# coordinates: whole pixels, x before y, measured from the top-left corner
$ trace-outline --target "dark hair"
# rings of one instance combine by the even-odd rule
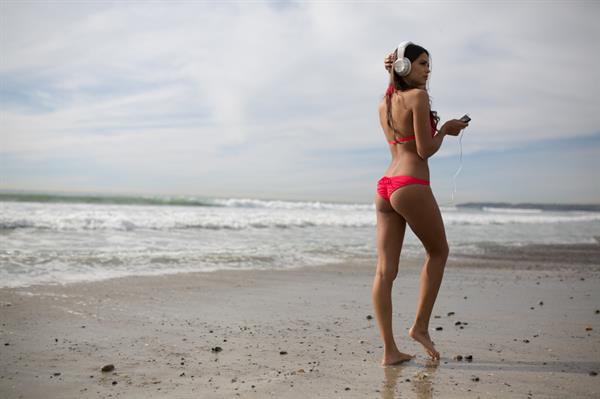
[[[395,133],[396,129],[392,126],[391,107],[391,98],[394,91],[404,91],[413,88],[413,87],[409,85],[403,77],[397,74],[392,65],[390,72],[390,83],[385,95],[386,99],[387,113],[387,121],[388,125]],[[424,48],[415,44],[410,44],[405,48],[404,57],[409,59],[412,64],[421,54],[426,53],[429,57],[429,52]],[[429,111],[437,126],[439,119],[436,112],[431,110]],[[397,58],[397,48],[394,52],[394,62]]]

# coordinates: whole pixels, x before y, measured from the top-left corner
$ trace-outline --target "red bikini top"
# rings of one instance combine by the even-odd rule
[[[399,144],[415,140],[416,139],[414,135],[406,137],[400,137],[399,139],[392,141],[387,141],[391,144]],[[433,138],[435,135],[437,125],[435,120],[431,114],[430,116],[431,134]]]
[[[399,144],[415,140],[416,139],[414,135],[406,137],[399,137],[401,138],[393,141],[387,141],[391,144]],[[437,129],[437,123],[434,118],[432,114],[430,112],[430,123],[432,131],[431,133],[433,138],[435,135],[435,133]],[[386,91],[386,97],[390,98],[394,91],[394,87],[391,83]],[[397,133],[393,127],[391,128]]]

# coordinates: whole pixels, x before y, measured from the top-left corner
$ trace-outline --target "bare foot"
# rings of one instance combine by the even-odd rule
[[[416,356],[410,355],[396,350],[388,355],[384,355],[384,357],[381,363],[382,368],[383,367],[397,365],[408,361],[414,358]]]
[[[439,359],[441,354],[435,349],[433,341],[430,338],[429,334],[427,330],[423,331],[416,330],[414,326],[410,328],[408,335],[415,340],[423,345],[424,348],[428,355],[433,359]]]

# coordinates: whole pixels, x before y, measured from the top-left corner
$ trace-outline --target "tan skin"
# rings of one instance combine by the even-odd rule
[[[394,191],[389,202],[377,195],[375,200],[377,217],[377,239],[378,261],[372,289],[372,298],[377,321],[384,345],[382,366],[397,365],[416,357],[398,350],[393,336],[392,323],[392,304],[391,295],[393,282],[397,275],[400,255],[407,223],[422,243],[427,253],[427,257],[420,275],[420,288],[415,320],[407,335],[421,344],[428,355],[436,361],[441,357],[428,333],[431,314],[441,283],[449,250],[440,211],[430,187],[415,184],[405,186]],[[384,176],[397,176],[402,175],[429,180],[429,171],[427,159],[438,151],[446,135],[457,135],[469,124],[456,119],[446,122],[436,135],[432,138],[429,116],[429,100],[425,85],[430,71],[428,54],[422,53],[411,65],[411,72],[404,79],[412,88],[402,92],[396,91],[392,96],[392,122],[399,134],[395,136],[388,124],[385,98],[379,105],[380,122],[387,142],[396,138],[415,135],[415,141],[389,145],[392,160]],[[385,59],[386,69],[390,70],[393,54]]]

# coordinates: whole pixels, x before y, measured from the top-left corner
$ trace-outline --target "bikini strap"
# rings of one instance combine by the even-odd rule
[[[406,141],[411,141],[409,140],[403,140],[404,138],[398,134],[401,133],[394,127],[392,123],[391,106],[391,100],[392,96],[395,91],[394,85],[390,83],[387,90],[385,94],[386,100],[386,110],[387,122],[388,126],[392,129],[394,136],[394,141],[387,141],[391,144],[400,144]],[[400,140],[396,137],[399,136]]]

